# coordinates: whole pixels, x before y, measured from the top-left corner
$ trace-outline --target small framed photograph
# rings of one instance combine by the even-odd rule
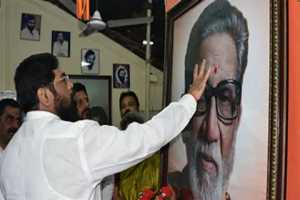
[[[99,66],[100,60],[99,53],[99,49],[92,49],[84,48],[82,49],[81,50],[81,70],[83,74],[98,74],[99,72]]]
[[[130,88],[130,68],[129,64],[113,64],[113,84],[114,88]]]
[[[41,16],[39,15],[24,13],[22,13],[21,22],[20,34],[20,38],[23,40],[27,40],[38,41],[40,40],[41,20]]]
[[[70,57],[70,40],[71,36],[70,32],[60,31],[52,31],[52,54],[58,57]]]

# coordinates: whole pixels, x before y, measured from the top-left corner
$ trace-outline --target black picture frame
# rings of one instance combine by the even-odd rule
[[[130,88],[130,65],[128,64],[113,64],[113,87],[116,88]]]
[[[99,74],[100,70],[100,51],[99,49],[83,48],[81,50],[81,70],[82,74]]]
[[[66,31],[52,31],[51,49],[52,54],[58,57],[70,57],[71,43],[71,33]],[[63,41],[58,41],[59,39],[60,37],[62,40]]]
[[[22,13],[21,18],[20,35],[20,39],[23,40],[40,41],[41,29],[41,15],[34,14],[30,13]]]

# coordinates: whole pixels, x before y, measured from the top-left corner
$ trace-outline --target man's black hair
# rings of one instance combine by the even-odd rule
[[[130,91],[125,91],[127,92],[122,92],[119,99],[119,107],[121,111],[121,103],[124,98],[128,96],[130,96],[134,98],[137,106],[137,110],[139,111],[139,106],[140,106],[138,98],[136,94],[134,93],[136,92]]]
[[[32,55],[24,59],[19,65],[16,70],[15,77],[14,76],[16,90],[17,94],[17,100],[21,107],[21,108],[25,113],[32,110],[37,110],[39,101],[38,102],[37,92],[39,88],[45,87],[49,85],[53,81],[55,76],[53,70],[57,69],[59,64],[56,57],[49,53],[43,53],[39,54]]]
[[[9,106],[15,108],[20,108],[20,105],[13,99],[9,98],[5,98],[1,100],[0,101],[0,117],[4,112],[5,108]]]
[[[81,84],[83,83],[77,82],[75,83],[73,83],[72,94],[72,99],[73,99],[76,93],[80,91],[83,91],[88,97],[87,91],[85,85]]]
[[[195,64],[199,63],[199,49],[203,41],[208,37],[214,34],[219,33],[228,33],[232,38],[235,44],[237,55],[238,70],[237,76],[242,82],[243,78],[243,75],[247,65],[248,47],[248,40],[249,34],[248,30],[247,21],[241,12],[237,8],[233,6],[226,0],[216,0],[205,8],[195,23],[191,31],[186,53],[185,58],[185,85],[187,90],[192,81],[193,73],[193,69]]]

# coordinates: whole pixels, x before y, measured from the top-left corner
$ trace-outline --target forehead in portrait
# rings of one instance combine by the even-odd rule
[[[247,65],[248,47],[248,38],[249,34],[248,31],[247,22],[240,11],[236,8],[231,6],[229,2],[224,0],[219,0],[209,5],[201,14],[194,25],[191,31],[189,39],[186,53],[185,58],[185,83],[186,89],[191,84],[192,78],[193,69],[195,64],[199,64],[202,58],[199,56],[200,50],[201,45],[205,39],[216,34],[223,35],[227,34],[227,37],[230,37],[234,44],[237,57],[237,67],[236,69],[237,79],[242,82],[243,78],[243,75]],[[210,62],[209,60],[208,65],[218,65],[218,63]]]
[[[196,64],[200,65],[204,58],[206,61],[206,67],[212,67],[212,72],[203,95],[197,104],[197,110],[191,121],[189,128],[191,136],[187,141],[187,150],[189,177],[190,184],[194,199],[214,199],[218,200],[223,199],[229,183],[229,178],[233,168],[234,152],[235,140],[240,118],[241,86],[243,79],[243,75],[247,65],[248,43],[248,31],[247,22],[242,13],[235,7],[225,0],[217,0],[206,7],[195,23],[191,31],[186,53],[185,58],[185,87],[188,88],[192,81],[193,75],[193,69]]]

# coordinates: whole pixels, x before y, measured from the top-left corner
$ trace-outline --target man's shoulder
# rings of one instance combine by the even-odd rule
[[[81,120],[74,122],[64,121],[59,119],[53,124],[51,124],[50,122],[49,127],[46,128],[52,132],[48,134],[48,137],[63,137],[61,136],[70,137],[77,137],[82,134],[91,129],[95,129],[98,125],[97,122],[90,120]],[[52,129],[53,131],[50,130]]]

